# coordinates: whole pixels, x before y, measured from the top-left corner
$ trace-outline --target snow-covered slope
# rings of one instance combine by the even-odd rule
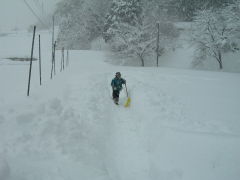
[[[58,52],[57,73],[53,80],[50,80],[50,40],[47,34],[43,35],[44,40],[43,57],[43,87],[38,86],[38,62],[34,62],[31,92],[30,97],[26,97],[28,72],[28,66],[17,63],[9,64],[4,60],[0,66],[0,179],[19,180],[77,180],[81,179],[98,180],[137,180],[178,180],[182,179],[187,180],[238,180],[240,176],[240,117],[239,106],[240,74],[217,72],[196,71],[164,68],[147,68],[115,66],[105,63],[105,53],[94,51],[70,51],[70,65],[64,72],[60,73],[60,52]],[[110,82],[116,71],[120,71],[126,80],[132,101],[130,109],[122,106],[126,98],[125,91],[121,92],[120,106],[115,106],[111,99],[111,93]],[[21,35],[18,39],[18,43],[30,42],[31,36]]]

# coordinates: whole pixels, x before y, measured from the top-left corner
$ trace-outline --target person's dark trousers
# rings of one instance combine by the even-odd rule
[[[114,102],[117,103],[118,103],[119,99],[119,97],[120,91],[116,90],[113,90],[113,94],[112,94]]]

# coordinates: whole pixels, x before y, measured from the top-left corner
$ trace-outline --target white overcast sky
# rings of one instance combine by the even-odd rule
[[[21,29],[26,28],[30,25],[38,21],[34,16],[30,10],[28,8],[24,2],[24,0],[0,0],[0,31],[3,30],[7,30],[11,29],[16,28],[16,27]],[[40,4],[41,4],[45,5],[43,6],[47,14],[51,14],[54,10],[55,6],[56,3],[60,1],[61,0],[26,0],[38,16],[42,17],[42,12]]]

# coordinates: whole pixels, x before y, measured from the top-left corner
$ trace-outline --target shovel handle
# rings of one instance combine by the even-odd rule
[[[125,84],[126,92],[128,98],[128,93],[126,83]]]

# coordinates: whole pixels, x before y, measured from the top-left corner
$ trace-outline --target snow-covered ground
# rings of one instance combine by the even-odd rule
[[[31,85],[30,97],[26,97],[29,64],[25,62],[12,62],[2,59],[11,56],[26,56],[30,53],[31,35],[26,33],[15,35],[0,37],[0,132],[0,180],[111,180],[204,180],[238,180],[240,176],[240,97],[239,93],[240,85],[240,74],[232,73],[187,70],[179,69],[147,67],[148,68],[115,66],[105,62],[105,53],[97,51],[70,51],[70,65],[65,71],[60,73],[60,50],[57,57],[57,75],[50,81],[51,38],[46,31],[42,33],[43,64],[43,86],[39,87],[38,72],[38,62],[33,62],[33,74]],[[127,83],[132,102],[128,109],[123,106],[126,96],[124,89],[121,94],[120,106],[115,106],[111,99],[111,93],[110,82],[117,70],[121,72]],[[34,54],[37,58],[37,50]]]

